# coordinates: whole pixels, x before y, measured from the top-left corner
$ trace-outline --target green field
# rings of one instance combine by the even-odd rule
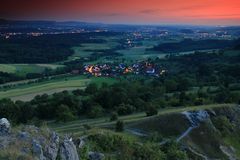
[[[13,100],[17,100],[28,101],[34,98],[35,96],[45,94],[52,94],[58,92],[64,91],[65,90],[69,90],[69,91],[77,89],[84,89],[88,84],[92,82],[98,84],[100,84],[104,82],[107,83],[111,84],[115,82],[115,80],[111,78],[98,78],[94,77],[90,78],[90,79],[83,76],[77,76],[73,77],[69,77],[53,80],[48,81],[39,83],[20,85],[14,88],[5,90],[4,91],[0,91],[0,99],[5,98],[10,98]]]
[[[88,125],[92,127],[93,128],[110,127],[114,125],[115,125],[116,122],[111,122],[109,121],[109,117],[103,117],[105,118],[91,119],[84,119],[73,121],[74,122],[60,123],[50,122],[48,123],[49,127],[60,133],[66,133],[81,134],[85,129],[84,130],[84,125]],[[176,108],[161,109],[160,108],[159,113],[157,116],[166,115],[167,114],[180,113],[186,111],[190,111],[204,109],[210,109],[220,107],[227,106],[231,107],[236,105],[233,104],[212,104],[214,105],[195,106]],[[155,118],[156,116],[151,117],[146,117],[146,114],[144,113],[137,113],[135,114],[124,116],[119,117],[119,120],[125,121],[124,122],[126,125],[127,128],[128,124],[139,122],[143,120],[146,120],[151,118]]]
[[[72,48],[74,50],[74,54],[67,59],[69,60],[73,60],[78,59],[82,57],[86,58],[87,57],[88,57],[93,53],[96,51],[111,49],[117,46],[118,44],[119,43],[112,41],[110,41],[106,43],[89,43],[81,44],[81,46],[76,46]]]
[[[1,72],[14,73],[21,76],[26,75],[28,73],[42,73],[45,69],[49,68],[47,69],[55,69],[59,67],[63,67],[62,65],[48,64],[0,64],[0,70]]]

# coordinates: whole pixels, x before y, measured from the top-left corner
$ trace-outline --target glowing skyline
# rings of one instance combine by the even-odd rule
[[[65,1],[59,0],[35,0],[20,2],[16,0],[8,0],[8,2],[1,2],[0,9],[0,17],[4,18],[21,19],[30,19],[63,20],[71,20],[93,22],[116,23],[149,24],[187,24],[210,25],[240,25],[240,0],[161,0],[124,0],[120,1],[116,0],[90,0],[84,1],[80,0],[69,0]]]

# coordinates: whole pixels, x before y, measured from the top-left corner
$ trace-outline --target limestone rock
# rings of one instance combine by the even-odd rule
[[[60,148],[60,159],[63,160],[79,160],[79,159],[76,147],[72,141],[70,140],[72,139],[65,138],[63,142],[61,143]]]
[[[46,148],[45,155],[46,155],[46,159],[49,160],[56,160],[58,154],[59,146],[59,137],[54,131],[51,136],[50,143]]]
[[[32,146],[33,153],[36,157],[37,158],[40,160],[46,160],[46,159],[43,154],[43,150],[41,145],[35,140],[33,140],[32,145]]]
[[[0,118],[0,136],[8,135],[10,133],[11,127],[10,123],[6,118],[2,118],[1,120]]]

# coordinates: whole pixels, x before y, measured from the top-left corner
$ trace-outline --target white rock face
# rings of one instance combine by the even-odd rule
[[[191,125],[185,132],[180,135],[177,139],[178,142],[188,135],[193,129],[199,127],[200,123],[206,120],[210,117],[207,111],[203,110],[198,110],[200,111],[186,111],[181,113],[186,116],[186,117],[190,123]]]
[[[6,135],[10,133],[11,127],[10,123],[6,118],[2,118],[1,120],[0,118],[0,135]]]
[[[208,112],[203,110],[198,110],[200,111],[187,112],[189,111],[181,113],[184,114],[187,118],[191,124],[192,127],[194,128],[199,126],[200,122],[207,120],[209,117],[209,116]]]

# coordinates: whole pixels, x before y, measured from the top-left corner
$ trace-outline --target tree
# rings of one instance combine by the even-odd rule
[[[85,90],[85,93],[90,94],[95,94],[98,90],[98,88],[96,84],[94,83],[92,83],[88,85]]]
[[[116,132],[120,132],[124,131],[124,122],[119,120],[118,122],[117,120],[116,127],[115,128]]]
[[[188,87],[191,87],[191,84],[189,80],[185,78],[180,77],[178,81],[178,91],[186,91],[190,88]]]
[[[168,92],[172,92],[177,90],[177,84],[175,80],[166,80],[164,83],[164,84],[166,88],[167,93]]]
[[[158,112],[157,108],[150,103],[149,103],[146,108],[146,115],[149,116],[157,115],[158,113]]]
[[[91,108],[88,114],[89,117],[92,118],[96,118],[102,116],[103,112],[103,108],[98,104],[94,104],[96,105],[91,106]]]
[[[121,115],[126,115],[131,114],[135,111],[135,107],[129,104],[120,104],[117,108],[118,114]]]
[[[12,100],[8,99],[3,99],[1,100],[0,101],[0,115],[1,119],[3,117],[8,119],[14,122],[14,123],[18,123],[20,111],[18,105],[14,104],[14,102]]]
[[[56,113],[56,120],[62,122],[72,121],[72,120],[76,119],[76,118],[72,113],[68,106],[64,105],[61,105],[57,108]]]

